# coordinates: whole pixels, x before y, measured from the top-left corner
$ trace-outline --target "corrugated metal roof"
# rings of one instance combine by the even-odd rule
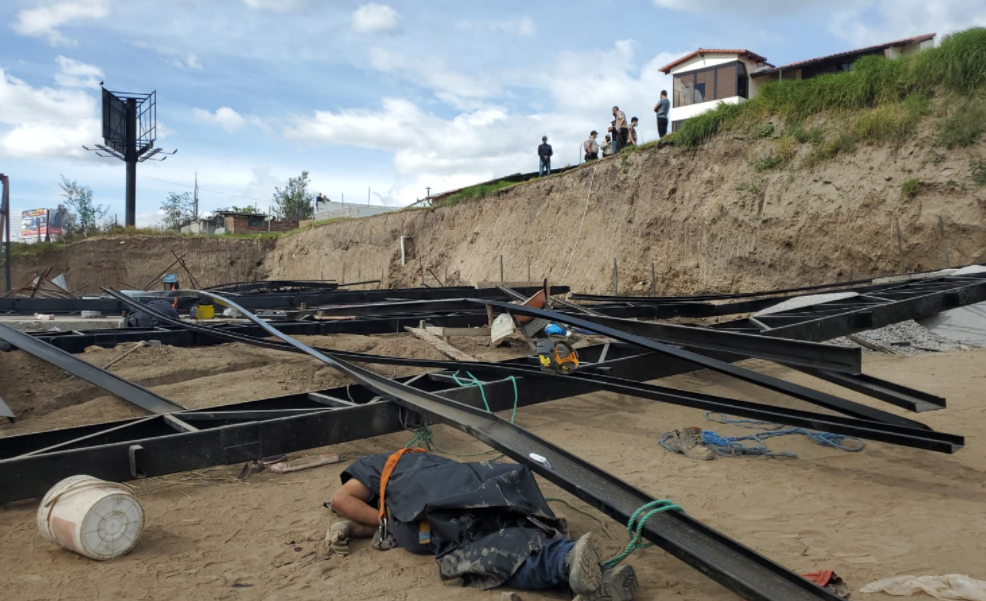
[[[700,48],[695,51],[676,60],[661,68],[660,71],[667,73],[674,67],[694,57],[706,54],[738,54],[759,62],[764,63],[772,67],[765,57],[751,51],[744,49],[708,49]]]

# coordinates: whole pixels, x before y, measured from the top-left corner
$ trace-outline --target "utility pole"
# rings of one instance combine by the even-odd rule
[[[426,193],[427,191],[426,198],[426,199],[431,197],[430,190],[431,189],[430,187],[426,187]]]
[[[368,207],[370,205],[371,195],[371,187],[368,186],[368,196],[367,203]]]
[[[199,190],[197,180],[197,172],[195,173],[194,192],[193,215],[193,219],[197,220],[199,212]]]

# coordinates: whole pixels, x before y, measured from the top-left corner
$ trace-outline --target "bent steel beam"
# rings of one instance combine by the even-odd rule
[[[466,370],[503,376],[519,376],[551,381],[561,386],[581,386],[583,391],[600,390],[629,395],[708,411],[719,412],[794,426],[952,454],[964,446],[964,437],[933,432],[925,427],[915,428],[809,412],[651,385],[582,370],[574,374],[564,375],[543,371],[537,366],[499,364],[416,359],[370,355],[359,353],[316,348],[320,352],[333,357],[363,363],[406,365],[452,370]],[[236,334],[201,325],[177,321],[145,306],[145,311],[163,321],[219,338],[279,350],[303,352],[288,344]],[[137,302],[109,289],[104,291],[125,303],[140,306]]]
[[[272,335],[349,376],[386,398],[422,415],[462,430],[515,460],[528,466],[541,476],[625,524],[636,511],[654,498],[581,459],[492,414],[403,385],[315,350],[285,335],[228,299],[206,292],[201,293],[219,303],[232,307]],[[836,600],[834,595],[683,513],[665,512],[658,514],[645,523],[643,529],[646,538],[736,593],[752,601],[794,601],[814,599]],[[534,454],[547,458],[546,464],[531,459]]]
[[[551,320],[583,328],[690,362],[712,370],[786,394],[855,417],[913,428],[928,428],[924,424],[800,385],[789,382],[695,353],[574,316],[497,301],[478,299],[472,302],[495,307],[508,312]]]
[[[0,339],[42,360],[52,364],[121,398],[150,412],[160,414],[181,411],[185,408],[150,391],[100,368],[85,362],[66,352],[24,333],[4,325],[0,324]]]
[[[590,315],[582,318],[588,321],[604,325],[629,333],[702,350],[714,350],[769,360],[784,364],[857,374],[861,373],[862,362],[861,349],[804,341],[731,332],[692,326],[662,324]]]

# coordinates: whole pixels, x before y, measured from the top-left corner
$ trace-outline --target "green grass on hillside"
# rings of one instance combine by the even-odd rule
[[[858,141],[893,141],[910,134],[916,120],[928,112],[929,100],[936,92],[950,92],[969,97],[980,94],[986,86],[986,28],[974,28],[950,36],[940,46],[913,55],[892,60],[879,56],[866,56],[856,62],[852,71],[818,76],[810,79],[781,81],[765,84],[755,98],[738,105],[720,104],[717,108],[685,121],[667,142],[682,148],[697,148],[722,129],[749,127],[752,137],[763,137],[764,121],[769,117],[780,117],[793,132],[809,119],[824,112],[841,111],[851,114],[868,109],[876,111],[851,120]],[[974,132],[976,139],[981,131],[966,126],[960,128],[969,135],[957,137],[958,143],[966,144]],[[982,99],[970,98],[966,101],[984,111]],[[976,115],[963,118],[971,122]]]
[[[516,185],[516,183],[501,180],[493,183],[483,184],[465,188],[454,194],[438,202],[436,206],[452,206],[463,201],[480,199],[509,187]]]

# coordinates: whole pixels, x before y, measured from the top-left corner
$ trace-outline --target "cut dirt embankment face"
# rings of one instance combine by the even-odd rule
[[[432,210],[408,211],[331,224],[279,239],[267,265],[272,278],[328,277],[352,281],[382,277],[391,286],[411,286],[436,284],[447,275],[452,285],[499,279],[502,254],[505,280],[525,280],[529,258],[532,278],[567,284],[582,292],[612,292],[613,259],[619,263],[620,292],[649,290],[651,262],[655,264],[658,291],[667,294],[764,289],[894,274],[901,268],[894,220],[899,221],[904,270],[913,271],[943,268],[943,251],[938,219],[942,219],[951,266],[986,261],[986,189],[973,182],[970,165],[985,154],[983,145],[947,151],[933,147],[931,125],[925,125],[918,137],[898,148],[865,146],[811,168],[756,170],[750,158],[769,151],[773,141],[724,136],[696,152],[665,149],[623,154],[564,174],[512,187],[495,196]],[[406,236],[407,263],[401,266],[400,236]],[[795,151],[805,156],[812,151],[807,144]]]
[[[505,280],[514,281],[530,278],[570,285],[575,291],[612,293],[613,259],[618,260],[620,292],[647,292],[653,262],[661,294],[747,291],[887,275],[900,271],[895,221],[899,223],[904,270],[936,270],[945,264],[938,217],[943,224],[951,266],[986,261],[986,188],[976,183],[974,165],[986,159],[986,143],[951,151],[935,146],[934,121],[925,119],[912,139],[900,146],[867,145],[809,167],[812,144],[795,145],[785,164],[764,167],[779,143],[724,133],[695,152],[666,148],[627,153],[558,175],[515,186],[487,198],[429,210],[413,210],[333,223],[273,239],[143,236],[92,239],[16,264],[14,282],[26,280],[35,269],[52,266],[67,273],[70,286],[142,286],[172,261],[171,249],[183,255],[203,286],[229,281],[267,278],[353,281],[381,279],[391,288],[422,285],[461,284],[501,280],[501,255]],[[401,263],[401,236],[405,237],[405,265]]]
[[[116,235],[88,239],[32,256],[15,258],[12,264],[12,285],[18,287],[28,282],[34,273],[52,267],[50,278],[64,272],[70,290],[82,294],[98,292],[101,286],[127,289],[144,287],[176,260],[173,252],[182,257],[200,285],[204,287],[232,281],[251,281],[262,277],[265,257],[274,244],[272,239],[252,239],[217,237],[199,237],[156,235]],[[178,267],[180,282],[184,288],[192,287],[188,278]],[[163,285],[156,281],[149,289],[159,289]]]

